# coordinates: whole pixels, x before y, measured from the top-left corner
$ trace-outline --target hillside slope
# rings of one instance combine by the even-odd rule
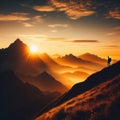
[[[81,94],[76,97],[75,97],[61,105],[57,107],[38,117],[36,120],[69,120],[119,120],[120,118],[120,102],[119,104],[120,98],[120,74],[110,80],[103,83]]]
[[[116,77],[118,77],[120,74],[120,61],[118,62],[117,63],[112,65],[112,66],[105,68],[102,70],[94,74],[89,77],[83,82],[76,84],[72,87],[70,91],[69,91],[60,98],[57,100],[52,104],[45,108],[41,113],[42,113],[49,110],[49,109],[59,105],[67,101],[68,100],[72,99],[73,97],[77,97],[78,95],[83,94],[88,91],[101,84],[103,84],[108,81],[110,81]]]
[[[120,61],[114,64],[109,67],[105,68],[102,70],[96,73],[95,73],[89,77],[83,82],[75,84],[68,92],[64,95],[63,96],[57,103],[57,105],[61,104],[66,101],[78,95],[87,91],[100,84],[109,80],[110,80],[115,77],[119,75],[120,73]]]

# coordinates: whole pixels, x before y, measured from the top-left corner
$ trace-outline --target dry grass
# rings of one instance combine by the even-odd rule
[[[120,74],[119,76],[111,80],[101,84],[98,86],[76,97],[53,109],[37,118],[36,120],[119,120],[120,118],[120,102],[119,104],[120,98]]]

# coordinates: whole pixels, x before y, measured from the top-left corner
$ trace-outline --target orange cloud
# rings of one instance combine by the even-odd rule
[[[26,27],[33,27],[33,25],[29,23],[25,22],[21,23]]]
[[[82,43],[91,43],[89,42],[96,43],[100,41],[96,40],[70,40],[72,41],[67,41],[69,42]]]
[[[110,11],[109,13],[109,17],[117,19],[120,19],[120,9],[116,8],[114,11]]]
[[[52,25],[47,25],[52,28],[59,27],[67,28],[68,26],[68,24],[50,24]]]
[[[81,11],[76,10],[72,9],[70,9],[65,12],[70,18],[75,20],[81,17],[89,16],[95,13],[94,11],[85,10]]]
[[[115,45],[111,45],[107,47],[117,48],[120,48],[120,46]]]
[[[42,16],[37,15],[39,16],[34,16],[33,19],[34,22],[35,20],[35,23],[43,23],[44,20],[43,20]]]
[[[30,19],[27,15],[29,14],[26,13],[13,13],[9,14],[0,14],[0,21],[25,21]]]
[[[91,3],[89,2],[81,2],[83,1],[80,2],[72,0],[70,1],[65,1],[55,0],[51,0],[51,3],[53,6],[54,7],[60,11],[66,12],[64,13],[67,15],[72,19],[77,19],[81,17],[89,16],[95,13],[95,11],[94,10],[90,10],[89,8],[91,5]]]
[[[44,12],[51,12],[56,10],[52,7],[50,6],[49,6],[33,6],[33,9],[37,11]]]

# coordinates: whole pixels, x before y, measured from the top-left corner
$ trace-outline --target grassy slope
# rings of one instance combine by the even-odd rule
[[[118,75],[111,80],[103,83],[82,94],[72,99],[57,107],[38,117],[36,120],[119,120],[120,118],[120,80],[120,75]]]

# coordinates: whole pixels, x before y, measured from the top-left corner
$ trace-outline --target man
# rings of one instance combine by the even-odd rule
[[[108,65],[109,67],[112,60],[108,55]]]

